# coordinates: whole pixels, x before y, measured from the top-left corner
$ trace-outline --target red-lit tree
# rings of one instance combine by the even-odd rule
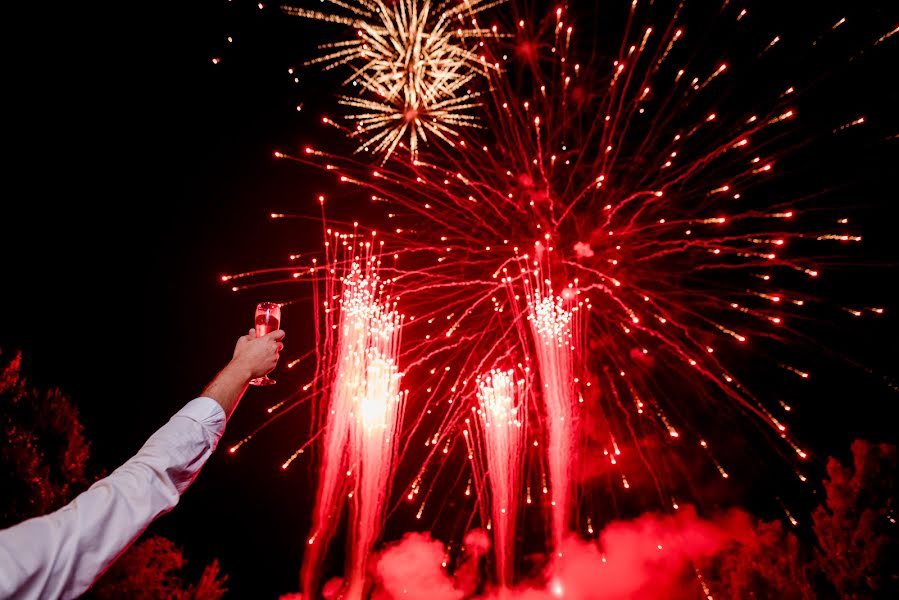
[[[785,531],[782,522],[759,522],[754,528],[754,535],[737,541],[699,568],[714,598],[779,598],[783,600],[808,600],[817,598],[811,580],[812,563],[795,535],[789,531]]]
[[[20,371],[21,355],[17,354],[6,364],[0,363],[0,423],[6,443],[0,448],[0,489],[4,490],[0,509],[0,527],[5,527],[21,520],[45,513],[60,507],[87,484],[85,470],[91,447],[84,436],[77,409],[66,396],[55,389],[44,392],[28,386]]]
[[[825,504],[817,508],[813,515],[813,527],[819,543],[818,566],[842,599],[882,598],[899,598],[899,538],[896,525],[897,479],[897,451],[895,446],[856,440],[852,445],[853,465],[845,466],[832,457],[827,464],[828,479],[823,482],[826,494]]]
[[[100,600],[113,600],[121,598],[130,598],[134,600],[154,600],[162,598],[174,600],[219,600],[224,594],[226,576],[220,576],[217,560],[206,566],[199,581],[192,584],[186,581],[181,572],[186,563],[182,549],[166,538],[159,536],[152,536],[136,544],[115,563],[92,590],[89,595]]]

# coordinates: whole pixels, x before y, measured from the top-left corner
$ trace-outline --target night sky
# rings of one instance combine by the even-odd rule
[[[37,386],[59,386],[79,405],[96,468],[112,469],[137,451],[142,441],[202,388],[231,355],[235,339],[250,327],[256,301],[289,299],[309,293],[305,289],[266,288],[235,294],[218,280],[221,274],[284,264],[289,253],[313,250],[321,228],[315,221],[270,221],[271,211],[317,215],[316,195],[333,191],[334,183],[314,170],[272,158],[275,150],[296,151],[309,141],[343,143],[316,121],[337,90],[336,79],[307,68],[296,85],[286,71],[313,55],[322,27],[256,9],[254,4],[219,1],[128,5],[109,11],[70,5],[57,12],[39,5],[7,18],[8,25],[22,32],[6,78],[7,126],[0,246],[0,348],[6,358],[15,348],[24,351],[24,371]],[[223,450],[264,421],[264,408],[304,376],[285,372],[284,363],[311,348],[312,314],[307,302],[284,309],[285,353],[273,376],[284,385],[248,391],[218,451],[176,509],[149,529],[175,540],[196,569],[217,556],[236,596],[265,598],[295,590],[314,495],[307,464],[298,461],[286,475],[278,466],[307,435],[299,419],[281,421],[232,458]],[[818,454],[846,454],[851,439],[895,440],[896,392],[890,392],[882,376],[899,376],[896,225],[896,140],[883,144],[884,137],[897,134],[895,63],[880,57],[863,67],[832,103],[882,114],[879,140],[859,144],[866,152],[848,162],[853,186],[837,198],[864,218],[865,251],[855,257],[853,291],[888,310],[878,323],[826,322],[833,351],[849,356],[875,373],[852,367],[824,378],[814,410],[805,410],[799,430]],[[884,24],[895,18],[885,7],[867,20]],[[412,527],[388,527],[388,536]]]

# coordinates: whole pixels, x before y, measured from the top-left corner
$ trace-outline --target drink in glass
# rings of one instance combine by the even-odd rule
[[[261,337],[279,328],[281,317],[281,311],[280,304],[269,302],[261,302],[256,306],[254,319],[256,336]],[[274,384],[275,380],[265,376],[252,379],[249,384],[259,386],[265,386]]]

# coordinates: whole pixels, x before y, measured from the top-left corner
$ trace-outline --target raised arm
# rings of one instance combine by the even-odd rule
[[[74,598],[82,594],[146,528],[155,519],[173,508],[214,450],[224,430],[226,421],[244,393],[250,379],[270,372],[276,366],[284,331],[275,331],[259,339],[252,334],[238,339],[233,358],[205,389],[203,395],[191,401],[150,437],[137,454],[107,477],[97,482],[67,505],[53,513],[28,520],[0,532],[0,598]]]

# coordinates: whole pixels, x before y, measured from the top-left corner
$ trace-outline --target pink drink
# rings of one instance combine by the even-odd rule
[[[256,337],[261,337],[269,333],[278,329],[279,325],[279,318],[269,310],[260,314],[257,314],[255,320]]]
[[[280,324],[281,314],[281,309],[280,304],[269,302],[261,302],[256,307],[254,321],[256,337],[261,337],[278,329]],[[273,385],[276,381],[266,376],[252,379],[249,383],[252,385],[261,386]]]

